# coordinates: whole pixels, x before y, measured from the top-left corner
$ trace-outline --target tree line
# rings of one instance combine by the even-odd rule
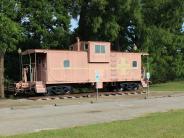
[[[0,55],[1,75],[3,72],[3,60],[5,55],[5,76],[10,79],[17,80],[18,76],[16,72],[19,70],[17,66],[18,62],[18,58],[17,49],[20,48],[23,50],[27,49],[42,48],[67,49],[70,44],[75,41],[75,37],[79,36],[81,40],[93,40],[108,41],[112,43],[112,49],[120,51],[134,51],[134,46],[137,45],[137,52],[147,52],[150,54],[148,62],[151,74],[151,80],[154,82],[161,82],[178,79],[184,79],[184,32],[182,28],[184,20],[184,0],[100,0],[0,0]],[[70,22],[72,18],[79,18],[79,25],[73,32],[69,29],[71,26]]]

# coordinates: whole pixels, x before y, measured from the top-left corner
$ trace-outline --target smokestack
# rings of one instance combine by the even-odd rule
[[[77,43],[77,51],[80,51],[80,38],[78,37],[76,37]]]

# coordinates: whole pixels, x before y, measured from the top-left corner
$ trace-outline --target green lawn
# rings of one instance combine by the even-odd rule
[[[183,91],[184,93],[184,81],[177,81],[173,82],[169,82],[165,83],[157,84],[150,85],[150,90],[153,91]]]
[[[125,121],[115,121],[117,122],[99,124],[80,127],[71,128],[58,130],[42,131],[38,133],[36,133],[7,137],[8,138],[183,138],[184,136],[184,110],[178,110],[176,111],[171,111],[163,113],[157,113],[151,114],[147,116]],[[1,137],[4,138],[6,137]]]

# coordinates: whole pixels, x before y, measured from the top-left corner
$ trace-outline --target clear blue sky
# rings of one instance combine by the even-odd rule
[[[71,24],[70,30],[73,31],[74,31],[74,29],[78,27],[79,17],[77,17],[77,19],[72,18],[71,21],[70,26]]]
[[[183,22],[182,28],[182,32],[184,32],[184,24]]]

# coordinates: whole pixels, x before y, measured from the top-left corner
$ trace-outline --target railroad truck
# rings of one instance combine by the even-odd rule
[[[77,42],[71,45],[68,50],[37,49],[29,49],[21,53],[22,60],[21,67],[22,76],[20,81],[16,84],[15,92],[18,93],[30,92],[46,94],[60,94],[71,93],[74,87],[82,87],[84,86],[94,88],[102,89],[112,91],[116,90],[120,91],[127,90],[134,90],[138,89],[142,87],[147,87],[147,84],[145,76],[145,71],[142,62],[142,56],[148,56],[148,53],[126,52],[121,52],[111,51],[111,42],[91,41],[81,41],[77,38]]]

